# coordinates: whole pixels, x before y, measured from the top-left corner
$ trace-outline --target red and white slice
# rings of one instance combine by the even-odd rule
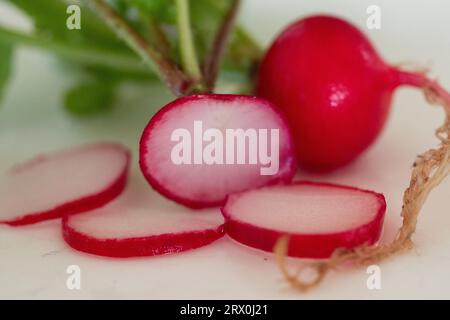
[[[256,97],[232,95],[211,95],[191,96],[180,98],[162,108],[150,121],[143,133],[140,144],[140,164],[142,172],[152,187],[166,197],[191,208],[201,208],[222,205],[229,194],[243,191],[272,184],[286,183],[291,181],[296,171],[296,164],[290,132],[285,120],[276,108],[267,101]],[[239,128],[245,132],[258,132],[258,143],[264,140],[259,138],[259,134],[267,133],[267,143],[260,144],[265,148],[251,149],[248,140],[244,137],[246,161],[238,164],[236,147],[234,156],[235,162],[227,160],[226,144],[231,142],[226,133],[232,131],[238,132]],[[194,147],[200,145],[204,152],[210,144],[220,139],[204,140],[197,144],[199,134],[194,124],[200,122],[202,126],[203,138],[209,129],[219,132],[223,138],[222,143],[222,162],[207,163],[201,157],[205,154]],[[172,153],[178,142],[172,140],[173,132],[180,129],[187,131],[192,139],[189,150],[191,162],[177,163],[173,161]],[[259,154],[252,154],[257,160],[249,161],[252,152],[265,154],[264,149],[273,155],[272,141],[279,153],[276,158],[277,170],[272,174],[263,175],[260,170],[271,166],[261,161]],[[200,162],[196,162],[194,154],[200,154]],[[278,132],[278,139],[272,138],[271,133]]]
[[[68,150],[40,156],[25,163],[18,165],[0,177],[0,222],[14,226],[24,225],[61,217],[65,215],[83,212],[102,206],[117,197],[124,189],[126,184],[130,160],[130,153],[125,147],[112,143],[102,143],[82,146]]]
[[[249,246],[271,252],[277,240],[284,235],[289,236],[289,244],[288,255],[293,257],[316,258],[328,258],[336,248],[352,248],[365,244],[373,244],[377,242],[381,234],[386,207],[384,196],[378,193],[345,186],[307,182],[297,182],[290,185],[267,187],[230,196],[222,211],[226,221],[225,229],[228,235],[235,240]]]
[[[102,256],[125,258],[129,257],[152,256],[180,252],[201,247],[210,244],[224,235],[224,220],[217,208],[207,212],[193,212],[183,208],[175,210],[162,208],[148,201],[141,196],[137,196],[138,192],[133,187],[125,192],[121,197],[102,208],[78,215],[67,216],[63,218],[63,237],[68,244],[75,249],[84,252]]]

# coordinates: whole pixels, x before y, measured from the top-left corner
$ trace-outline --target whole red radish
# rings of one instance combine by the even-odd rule
[[[257,88],[258,95],[262,96],[281,108],[286,115],[292,128],[298,161],[301,166],[315,170],[329,170],[347,164],[363,152],[377,137],[385,124],[390,108],[393,91],[402,84],[431,89],[444,99],[450,101],[450,96],[435,82],[428,79],[422,74],[402,71],[385,63],[362,32],[344,20],[329,16],[313,16],[296,22],[282,32],[271,46],[262,62],[259,73]]]

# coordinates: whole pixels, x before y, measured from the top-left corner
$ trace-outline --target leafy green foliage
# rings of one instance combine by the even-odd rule
[[[97,54],[95,59],[75,59],[66,61],[71,67],[81,69],[89,81],[85,83],[80,83],[65,94],[65,108],[74,114],[81,115],[95,114],[109,109],[114,103],[115,92],[120,83],[130,80],[137,81],[148,81],[154,78],[151,71],[141,73],[138,57],[89,7],[84,5],[92,0],[6,0],[28,15],[34,24],[35,30],[31,44],[43,43],[42,47],[57,52],[57,48],[65,47],[60,51],[63,57],[72,52],[82,58],[90,52],[80,52],[84,47]],[[174,62],[179,64],[180,58],[179,42],[176,30],[176,6],[174,0],[106,0],[137,32],[162,54],[171,57]],[[195,44],[199,60],[203,60],[211,49],[216,32],[230,4],[230,0],[191,0],[189,4]],[[241,28],[236,28],[231,37],[231,44],[225,57],[224,66],[227,70],[248,82],[250,71],[259,57],[260,53],[259,48]],[[0,93],[9,72],[11,46],[5,44],[26,39],[20,36],[11,41],[11,35],[3,31],[4,36],[10,38],[2,42],[2,31],[0,33],[0,56],[2,63],[0,67]],[[67,10],[68,4],[82,4],[81,23],[81,30],[70,30],[66,28]],[[126,63],[102,63],[102,54],[106,54],[121,62],[126,58]],[[57,42],[56,46],[47,46],[48,41]],[[134,68],[126,69],[131,63]]]
[[[0,100],[2,97],[2,95],[9,78],[11,70],[13,54],[13,49],[11,45],[5,44],[0,43],[0,62],[1,60],[0,67]]]
[[[8,0],[14,5],[28,15],[33,21],[36,33],[45,39],[51,38],[70,45],[79,47],[86,46],[98,48],[105,52],[121,52],[133,54],[127,46],[119,40],[117,36],[93,13],[83,6],[81,17],[82,26],[81,30],[70,30],[65,26],[68,15],[66,11],[69,4],[76,4],[76,1],[49,0],[40,0],[38,5],[35,1],[25,0]],[[107,69],[110,77],[115,79],[114,82],[105,80],[104,74],[105,70],[89,64],[72,64],[71,67],[81,69],[86,76],[91,79],[88,83],[79,84],[65,93],[64,106],[70,113],[80,116],[94,115],[110,109],[114,102],[115,90],[119,82],[128,79],[130,75],[118,70]]]
[[[156,19],[161,23],[174,24],[176,23],[176,11],[175,2],[172,0],[125,0],[130,4],[134,5]]]
[[[76,116],[81,117],[90,116],[103,113],[111,109],[113,105],[116,85],[114,81],[109,81],[105,79],[93,79],[95,80],[82,81],[66,92],[64,99],[64,105],[67,111]]]
[[[80,45],[85,44],[99,46],[122,51],[130,51],[106,25],[89,10],[82,10],[82,31],[70,30],[66,28],[66,20],[68,16],[66,12],[68,5],[79,3],[73,0],[68,1],[58,0],[38,0],[38,5],[35,1],[25,0],[7,0],[29,16],[33,20],[36,31],[43,36],[50,37]]]

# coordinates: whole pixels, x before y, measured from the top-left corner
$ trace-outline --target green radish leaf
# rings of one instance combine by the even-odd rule
[[[36,1],[22,0],[6,0],[8,1],[29,16],[32,20],[36,29],[40,31],[44,30],[52,33],[48,36],[54,36],[59,38],[63,38],[67,35],[66,22],[66,6],[62,1],[56,0],[40,0],[38,5]]]
[[[65,99],[65,108],[73,114],[80,115],[93,115],[110,109],[113,104],[116,83],[129,80],[138,81],[154,80],[155,76],[143,65],[142,72],[133,63],[129,69],[127,64],[102,64],[95,52],[110,52],[113,57],[131,57],[130,62],[135,57],[138,64],[140,58],[123,42],[87,4],[89,0],[5,0],[14,5],[30,17],[35,27],[31,44],[57,53],[62,52],[61,56],[66,58],[65,62],[71,67],[82,70],[91,80],[79,84],[67,92]],[[125,20],[153,46],[166,56],[170,56],[177,63],[181,62],[176,29],[176,8],[174,0],[106,0]],[[229,0],[190,0],[190,11],[196,49],[201,62],[211,49],[217,29],[230,4]],[[231,43],[225,57],[223,79],[230,84],[236,82],[226,75],[231,74],[233,78],[242,79],[238,86],[245,87],[251,84],[250,77],[252,69],[261,54],[259,48],[242,28],[237,27],[231,37]],[[66,21],[69,16],[66,11],[69,4],[81,4],[81,30],[70,30],[66,28]],[[6,32],[5,36],[10,43],[20,43],[21,37],[12,37]],[[91,52],[95,59],[86,58]],[[89,48],[88,52],[76,48]],[[108,73],[105,83],[104,71]],[[58,45],[52,47],[52,41]],[[2,36],[0,31],[0,42]]]
[[[175,1],[171,0],[121,0],[127,2],[128,4],[133,5],[145,12],[161,23],[172,24],[176,24],[176,10]]]
[[[103,79],[96,79],[94,80],[82,81],[66,92],[64,99],[64,108],[71,114],[79,117],[83,117],[97,115],[111,110],[114,104],[115,96],[116,82],[106,81]]]
[[[13,59],[13,47],[7,44],[0,43],[0,62],[1,60],[0,67],[0,101],[1,99],[10,76]]]
[[[253,72],[256,65],[260,60],[262,56],[262,50],[256,42],[242,29],[238,28],[231,36],[230,42],[228,48],[224,61],[224,68],[230,71],[239,71],[246,70],[251,73]]]
[[[81,6],[81,30],[70,30],[66,28],[66,20],[69,16],[66,11],[69,4],[84,4],[74,0],[39,0],[39,5],[29,0],[7,0],[28,15],[34,24],[35,29],[34,36],[45,43],[46,39],[54,39],[68,47],[89,47],[92,51],[97,48],[103,52],[121,52],[135,55],[104,23],[101,19],[86,6]],[[90,79],[76,85],[65,93],[64,100],[64,107],[72,115],[85,117],[96,115],[110,110],[114,104],[116,83],[120,81],[130,80],[135,81],[147,81],[155,79],[151,72],[145,73],[136,73],[115,68],[110,68],[89,63],[78,63],[68,60],[63,61],[70,68],[80,69]]]
[[[129,51],[126,45],[120,41],[116,35],[87,7],[81,5],[81,30],[69,30],[66,26],[66,21],[69,16],[66,11],[70,4],[75,4],[80,5],[80,1],[70,0],[38,0],[39,4],[35,1],[25,0],[6,0],[28,15],[34,23],[35,31],[44,37],[54,38],[77,44],[92,45],[92,46],[108,48],[123,51]]]

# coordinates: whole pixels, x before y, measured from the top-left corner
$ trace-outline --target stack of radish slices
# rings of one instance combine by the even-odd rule
[[[77,250],[97,255],[121,258],[175,253],[205,246],[220,238],[226,233],[233,239],[248,246],[271,252],[277,240],[284,235],[290,236],[288,255],[295,257],[328,258],[336,248],[350,248],[364,244],[375,244],[380,237],[386,206],[383,195],[351,187],[307,182],[291,182],[296,171],[292,140],[284,119],[269,102],[252,97],[211,95],[186,97],[164,107],[150,122],[141,139],[140,165],[146,179],[153,188],[170,199],[191,208],[176,207],[172,210],[160,210],[148,195],[147,186],[139,187],[138,179],[133,178],[127,186],[130,155],[128,148],[112,143],[92,144],[42,156],[15,167],[0,178],[0,223],[16,226],[25,225],[62,217],[62,234],[65,241]],[[202,120],[204,128],[227,128],[231,126],[245,130],[251,128],[278,129],[280,142],[278,172],[273,175],[260,175],[261,163],[241,165],[207,164],[174,165],[170,158],[170,132],[179,127],[189,129],[192,121]],[[200,211],[191,209],[211,207]]]

